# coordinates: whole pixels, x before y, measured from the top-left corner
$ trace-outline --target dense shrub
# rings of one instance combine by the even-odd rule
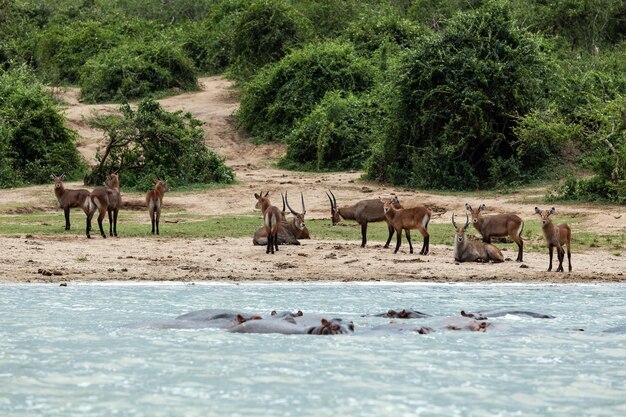
[[[363,164],[370,154],[374,127],[380,110],[369,98],[360,98],[352,94],[345,96],[340,92],[329,92],[310,114],[298,122],[286,139],[287,147],[286,155],[281,162],[282,166],[306,169],[327,170],[361,169]]]
[[[343,34],[352,42],[359,51],[372,52],[386,44],[395,45],[402,48],[407,48],[413,45],[419,37],[425,34],[426,30],[407,19],[402,18],[393,13],[389,13],[382,15],[372,15],[365,19],[360,19],[352,22]]]
[[[286,55],[290,49],[301,45],[309,38],[311,33],[310,22],[300,14],[288,3],[284,0],[257,0],[240,13],[230,35],[232,39],[232,65],[231,72],[240,79],[246,79],[253,75],[258,69],[267,64],[278,61]]]
[[[182,90],[192,90],[198,88],[193,63],[183,52],[177,44],[167,41],[156,41],[148,44],[136,43],[125,44],[98,55],[86,62],[82,68],[80,76],[81,98],[87,102],[120,101],[142,97],[154,92],[175,88]]]
[[[358,56],[351,45],[331,42],[309,45],[288,55],[279,62],[264,69],[244,87],[242,100],[238,113],[240,126],[257,138],[263,140],[282,140],[291,130],[295,122],[306,116],[328,91],[339,90],[350,92],[359,92],[369,90],[374,82],[375,70],[367,60]]]
[[[75,140],[77,134],[65,127],[65,121],[57,106],[44,88],[29,71],[22,67],[8,71],[0,70],[0,186],[5,187],[25,183],[42,183],[48,181],[50,173],[64,173],[71,178],[77,178],[84,172],[85,166],[76,149]]]
[[[135,112],[127,104],[121,107],[122,118],[110,120],[102,126],[107,137],[106,147],[96,155],[98,163],[87,178],[86,182],[93,184],[101,184],[107,172],[119,171],[122,183],[126,187],[145,189],[150,188],[155,177],[166,178],[172,185],[177,186],[198,183],[231,183],[234,179],[234,174],[231,168],[225,165],[222,158],[205,146],[203,142],[203,131],[200,126],[202,122],[192,117],[190,113],[174,112],[166,112],[155,100],[143,99]]]
[[[511,20],[507,9],[498,3],[492,2],[476,11],[458,14],[450,20],[446,30],[422,41],[416,49],[406,55],[397,83],[399,93],[392,116],[392,128],[383,144],[378,147],[368,168],[369,177],[415,186],[454,189],[468,189],[492,185],[499,181],[501,173],[509,168],[512,173],[528,173],[528,167],[521,166],[518,160],[515,137],[512,130],[518,118],[542,103],[550,87],[550,64],[539,39],[517,28]]]

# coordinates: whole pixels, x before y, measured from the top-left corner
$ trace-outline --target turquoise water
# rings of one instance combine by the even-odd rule
[[[626,285],[594,286],[343,284],[79,285],[0,285],[0,416],[436,416],[626,416],[626,335],[602,330],[626,324]],[[355,321],[355,336],[266,335],[234,334],[217,329],[157,330],[146,327],[127,328],[132,324],[171,320],[180,314],[206,308],[228,308],[267,314],[270,310],[298,310],[327,313]],[[457,315],[459,311],[506,307],[550,314],[556,319],[536,319],[508,316],[492,320],[497,326],[485,333],[447,332],[393,336],[367,335],[367,328],[389,321],[382,318],[360,316],[409,307],[436,316]],[[437,322],[435,317],[414,322],[428,324]]]

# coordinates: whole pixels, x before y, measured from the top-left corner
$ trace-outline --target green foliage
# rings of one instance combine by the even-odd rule
[[[491,2],[476,11],[458,14],[450,20],[447,29],[424,40],[412,51],[406,54],[403,68],[397,79],[398,96],[394,106],[390,132],[368,166],[368,177],[420,187],[447,189],[472,189],[496,184],[507,167],[512,168],[510,175],[520,174],[536,167],[520,165],[513,128],[517,119],[543,103],[550,86],[551,66],[540,39],[516,27],[510,17],[508,10],[498,2]]]
[[[65,120],[57,106],[41,84],[35,79],[31,72],[22,67],[6,71],[0,69],[0,187],[14,186],[23,183],[43,183],[48,181],[51,173],[64,173],[71,178],[76,178],[84,172],[85,166],[75,147],[76,134],[65,127]]]
[[[254,75],[262,66],[280,60],[293,48],[301,45],[310,38],[311,29],[308,20],[301,15],[288,3],[284,0],[257,0],[251,4],[239,14],[231,33],[232,41],[232,74],[241,79],[247,79]]]
[[[306,116],[328,91],[339,90],[347,92],[360,92],[368,90],[373,86],[375,78],[375,70],[367,60],[358,56],[350,44],[331,42],[326,42],[321,44],[309,45],[290,54],[274,65],[265,68],[244,87],[242,100],[238,113],[240,126],[260,140],[283,140],[298,120]]]
[[[201,122],[187,113],[177,112],[171,113],[166,111],[154,100],[146,99],[141,102],[135,112],[128,104],[121,107],[123,118],[101,121],[108,139],[106,147],[103,152],[97,155],[98,166],[93,169],[86,182],[93,184],[101,184],[107,172],[119,171],[124,187],[147,189],[151,188],[155,177],[165,178],[173,187],[198,183],[229,183],[234,181],[234,174],[231,168],[225,165],[222,158],[206,147],[203,142],[203,131],[200,127]]]
[[[287,138],[286,142],[288,146],[286,155],[281,162],[282,166],[308,169],[325,170],[361,169],[364,162],[370,155],[374,132],[374,124],[379,118],[377,113],[381,111],[369,98],[360,98],[352,94],[345,96],[340,92],[329,92],[309,115],[299,121]]]
[[[131,43],[125,44],[98,55],[86,62],[80,74],[81,98],[88,102],[121,101],[142,97],[155,92],[171,89],[190,90],[197,89],[194,66],[192,62],[175,43],[167,41],[156,41],[148,44],[138,43]]]
[[[440,30],[444,28],[447,21],[457,13],[461,11],[466,11],[475,9],[481,6],[486,0],[414,0],[408,11],[408,16],[413,20],[428,26],[434,30]]]
[[[352,42],[359,51],[366,52],[372,52],[384,45],[390,44],[403,48],[407,48],[413,46],[418,38],[427,33],[423,26],[419,26],[407,19],[401,17],[396,13],[386,13],[382,15],[374,14],[362,19],[353,21],[343,34]]]

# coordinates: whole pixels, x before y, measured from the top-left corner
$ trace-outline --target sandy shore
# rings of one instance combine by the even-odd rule
[[[386,281],[409,282],[509,282],[532,283],[589,283],[626,282],[623,259],[601,252],[573,253],[573,273],[546,272],[548,260],[547,253],[526,252],[523,264],[510,260],[501,264],[457,263],[453,260],[452,247],[432,245],[430,255],[408,254],[408,248],[396,254],[375,242],[364,249],[357,242],[305,240],[301,246],[286,246],[273,256],[265,254],[264,248],[251,245],[251,239],[171,239],[149,238],[87,239],[83,237],[53,236],[0,237],[0,246],[4,249],[0,255],[0,283],[130,281],[231,281]],[[516,254],[509,251],[504,255],[514,259]]]

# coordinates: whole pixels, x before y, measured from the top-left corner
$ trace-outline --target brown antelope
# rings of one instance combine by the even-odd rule
[[[465,233],[470,223],[468,215],[466,213],[466,224],[460,228],[455,222],[455,216],[453,213],[452,220],[452,224],[455,228],[454,257],[455,261],[460,262],[476,261],[477,262],[487,262],[491,261],[495,263],[504,261],[504,257],[499,249],[489,243],[478,241],[469,241],[467,238]]]
[[[64,210],[65,220],[65,230],[70,230],[70,208],[78,207],[83,208],[85,203],[89,204],[88,199],[90,192],[85,189],[66,189],[63,184],[62,180],[65,179],[65,174],[58,176],[51,174],[50,177],[55,181],[54,188],[55,195],[59,203],[59,207]]]
[[[295,217],[290,221],[286,221],[285,210],[285,204],[286,198],[281,194],[283,203],[282,212],[281,227],[278,234],[278,244],[283,245],[300,245],[299,239],[308,239],[310,238],[308,230],[304,223],[304,216],[306,212],[302,194],[301,196],[303,208],[303,213],[297,213],[290,208]],[[267,245],[267,235],[264,227],[260,227],[255,233],[253,239],[253,245]]]
[[[151,234],[155,234],[155,225],[156,227],[156,234],[159,235],[159,225],[164,193],[170,190],[169,186],[166,181],[162,181],[157,178],[155,181],[155,185],[154,189],[149,191],[146,196],[146,204],[148,208],[151,220],[152,226]]]
[[[401,238],[402,232],[404,229],[410,248],[410,253],[414,253],[410,235],[410,229],[418,229],[424,238],[424,242],[420,254],[427,255],[429,251],[429,235],[427,230],[428,224],[432,216],[431,210],[424,206],[417,206],[412,208],[400,209],[395,209],[393,200],[388,200],[383,203],[384,217],[389,226],[393,228],[397,235],[397,243],[394,253],[397,253],[401,244]]]
[[[535,213],[541,217],[543,232],[549,247],[549,265],[548,272],[552,270],[553,252],[555,246],[557,249],[557,254],[559,262],[559,266],[555,272],[564,272],[563,263],[565,252],[563,246],[567,245],[567,253],[570,273],[572,271],[571,256],[571,229],[567,224],[563,223],[556,225],[554,225],[549,217],[551,215],[556,211],[554,207],[549,210],[541,210],[537,207],[535,207]]]
[[[385,214],[383,210],[383,206],[385,199],[378,199],[362,200],[351,206],[344,206],[338,209],[335,195],[329,190],[326,194],[329,199],[331,206],[331,219],[333,227],[342,220],[353,220],[361,225],[362,242],[360,247],[365,247],[367,240],[367,224],[370,222],[377,222],[385,220]],[[384,247],[388,248],[391,240],[395,231],[391,225],[388,225],[388,238]],[[394,208],[398,209],[402,208],[396,196],[393,196],[391,200]]]
[[[480,213],[487,208],[483,203],[477,209],[473,209],[470,205],[466,203],[466,210],[470,212],[472,217],[472,221],[475,228],[481,235],[484,243],[491,243],[491,237],[499,237],[508,236],[518,245],[518,255],[516,261],[523,262],[523,240],[521,236],[524,226],[524,222],[519,216],[512,214],[500,214],[484,216]]]
[[[262,211],[264,220],[264,225],[267,236],[267,246],[266,253],[270,253],[274,254],[274,251],[278,251],[278,232],[281,227],[281,219],[284,217],[279,209],[271,204],[268,196],[270,192],[266,192],[265,197],[262,193],[254,195],[257,200],[257,202],[254,209],[259,209]]]
[[[119,177],[117,173],[111,173],[106,176],[105,184],[107,188],[108,199],[109,201],[107,209],[110,227],[110,236],[114,236],[117,237],[117,220],[120,207],[122,203],[120,189]]]
[[[101,235],[104,238],[106,238],[102,223],[105,216],[107,212],[109,204],[109,195],[107,189],[102,187],[100,187],[93,190],[90,194],[89,200],[92,204],[90,209],[88,213],[86,211],[87,217],[87,237],[90,239],[91,221],[96,210],[98,211],[98,219],[97,219]]]

